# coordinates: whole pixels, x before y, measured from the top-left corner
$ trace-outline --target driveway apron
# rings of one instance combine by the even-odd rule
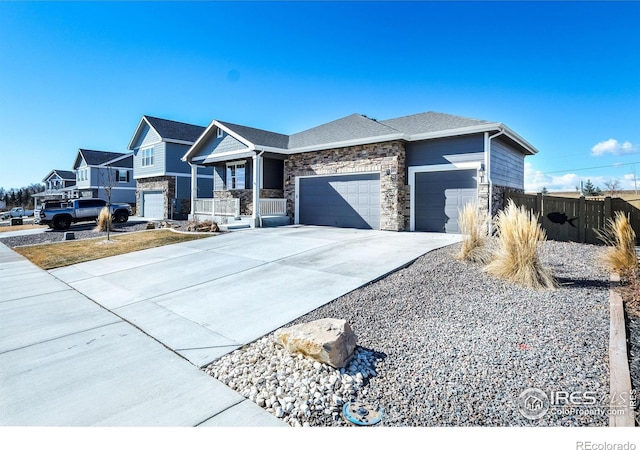
[[[305,226],[291,226],[248,230],[224,234],[213,237],[79,264],[50,271],[57,278],[154,338],[198,367],[203,367],[215,359],[259,338],[308,312],[411,262],[428,251],[460,241],[460,236],[437,233],[398,233],[378,231]]]

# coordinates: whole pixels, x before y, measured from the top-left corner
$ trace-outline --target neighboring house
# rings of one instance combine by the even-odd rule
[[[32,196],[34,199],[34,209],[38,209],[43,202],[52,200],[59,201],[63,201],[69,199],[78,198],[79,194],[76,185],[76,174],[72,171],[55,169],[50,172],[42,181],[45,186],[45,191],[37,193]]]
[[[240,215],[251,215],[253,226],[260,226],[262,216],[273,213],[273,198],[283,203],[278,213],[286,214],[294,223],[400,231],[459,232],[458,211],[466,202],[475,202],[480,209],[496,213],[502,206],[502,193],[505,188],[524,190],[524,157],[538,152],[533,146],[503,124],[433,112],[428,112],[388,120],[378,121],[359,114],[354,114],[290,136],[214,120],[182,159],[194,166],[212,166],[214,170],[214,209],[226,198],[239,199]],[[198,214],[198,201],[194,199],[194,210]]]
[[[128,147],[134,153],[134,177],[137,183],[136,200],[138,214],[144,217],[160,219],[167,218],[186,218],[190,211],[192,190],[194,190],[199,198],[210,198],[213,194],[213,177],[212,168],[201,167],[193,177],[194,187],[192,187],[192,175],[190,167],[181,158],[195,142],[204,131],[204,127],[163,119],[145,115],[141,118]]]
[[[79,197],[109,199],[108,190],[111,189],[111,201],[115,203],[124,203],[135,204],[135,182],[133,178],[133,153],[120,153],[83,149],[79,149],[73,167],[75,173],[76,187]]]

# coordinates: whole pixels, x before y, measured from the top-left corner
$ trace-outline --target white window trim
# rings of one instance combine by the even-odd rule
[[[152,167],[155,163],[154,159],[155,155],[154,148],[156,147],[152,146],[150,147],[146,147],[141,149],[141,167]],[[145,164],[146,159],[150,159],[150,163],[149,164]]]
[[[225,190],[233,190],[246,189],[247,166],[248,165],[246,161],[242,162],[230,162],[226,163],[225,178]],[[237,171],[237,166],[243,166],[245,173],[244,172],[245,187],[241,188],[230,188],[230,182],[227,178],[226,176],[228,169],[233,166],[235,166]]]
[[[421,166],[413,166],[408,168],[408,180],[410,188],[410,231],[415,231],[415,179],[416,173],[435,172],[462,170],[470,170],[475,169],[479,172],[481,170],[483,162],[479,161],[473,161],[471,162],[464,162],[448,164],[444,164]],[[477,195],[479,194],[479,190],[476,186]]]
[[[217,128],[217,135],[216,133],[217,138],[223,138],[224,136],[224,132],[221,128]]]
[[[117,182],[120,183],[126,183],[128,178],[129,178],[128,174],[128,170],[124,169],[116,169],[116,174]],[[124,174],[124,180],[122,180],[121,181],[120,176],[123,172]]]

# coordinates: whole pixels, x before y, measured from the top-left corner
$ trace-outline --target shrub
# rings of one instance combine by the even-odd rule
[[[101,210],[97,219],[97,226],[95,231],[102,232],[114,230],[112,219],[110,212],[109,207],[105,206]]]
[[[603,259],[606,265],[613,271],[620,273],[632,271],[638,267],[638,261],[635,249],[636,236],[627,215],[620,211],[616,211],[613,219],[609,218],[605,227],[602,231],[598,230],[597,233],[600,239],[608,246],[605,250]]]
[[[536,215],[521,207],[517,208],[511,199],[506,208],[498,213],[495,223],[498,235],[498,246],[492,256],[492,260],[485,268],[486,272],[509,281],[533,288],[542,288],[555,289],[557,284],[549,269],[542,264],[539,258],[538,251],[540,243],[546,241],[546,235],[538,223]]]
[[[466,204],[460,212],[459,217],[459,223],[462,234],[464,235],[461,249],[457,256],[458,259],[463,260],[480,263],[487,263],[489,259],[489,253],[486,247],[486,242],[488,226],[487,213],[478,211],[477,206],[472,202]]]

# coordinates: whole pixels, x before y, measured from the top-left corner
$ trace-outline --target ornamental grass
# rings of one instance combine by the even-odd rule
[[[468,202],[460,211],[458,218],[461,232],[464,235],[460,252],[455,256],[460,260],[468,261],[477,263],[486,264],[489,260],[490,254],[486,246],[488,227],[488,215],[482,211],[478,211],[477,206],[472,202]]]
[[[498,237],[497,249],[493,253],[491,262],[485,267],[485,271],[493,275],[508,281],[532,288],[556,289],[557,283],[549,268],[542,264],[539,255],[540,244],[546,241],[546,234],[539,224],[537,216],[522,206],[517,208],[512,199],[508,201],[507,207],[497,214],[495,221]]]

